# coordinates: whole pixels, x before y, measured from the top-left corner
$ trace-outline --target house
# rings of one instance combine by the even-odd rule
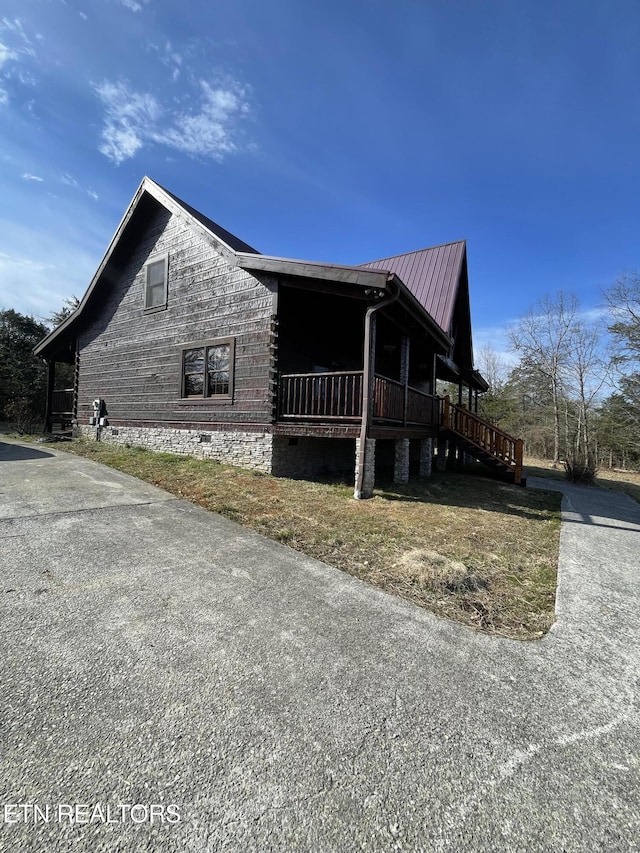
[[[362,498],[372,494],[376,467],[390,466],[397,482],[406,482],[413,464],[421,475],[429,475],[436,437],[441,451],[486,453],[518,481],[515,439],[496,439],[498,431],[472,413],[478,394],[488,387],[473,365],[466,246],[463,241],[351,266],[285,259],[261,254],[150,179],[144,177],[76,311],[42,341],[34,351],[49,363],[48,423],[55,410],[55,363],[75,363],[75,385],[65,404],[79,434],[110,442],[207,457],[282,476],[310,476],[322,470],[349,469],[355,472],[355,495]],[[453,382],[458,390],[457,405],[436,397],[436,380]]]

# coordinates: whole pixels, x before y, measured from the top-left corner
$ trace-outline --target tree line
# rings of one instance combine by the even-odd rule
[[[510,365],[488,346],[478,354],[479,368],[489,383],[489,392],[480,400],[479,413],[503,429],[524,439],[525,454],[565,464],[569,472],[589,479],[599,466],[630,468],[640,468],[640,274],[632,273],[622,277],[605,293],[603,311],[593,318],[581,311],[577,296],[562,292],[542,298],[508,329],[510,348],[517,361]]]
[[[42,429],[44,422],[46,402],[47,372],[45,362],[33,355],[33,348],[55,327],[70,315],[80,302],[75,296],[65,300],[62,308],[44,320],[21,314],[12,309],[0,310],[0,421],[9,421],[21,432],[31,432]],[[71,387],[73,382],[72,367],[68,365],[59,365],[56,374],[57,387]]]

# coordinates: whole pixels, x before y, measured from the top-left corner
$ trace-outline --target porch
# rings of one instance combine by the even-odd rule
[[[360,491],[363,497],[372,495],[375,476],[376,440],[393,439],[394,448],[393,481],[400,483],[407,482],[409,474],[410,450],[417,438],[419,446],[419,471],[421,476],[430,476],[434,448],[433,439],[437,439],[439,465],[454,465],[466,454],[484,463],[498,475],[516,484],[526,485],[522,462],[522,441],[511,436],[463,406],[453,404],[448,397],[441,398],[378,374],[372,376],[369,398],[370,414],[366,441],[362,443],[361,428],[366,397],[364,393],[365,373],[354,371],[285,374],[280,377],[275,435],[321,439],[356,438],[356,469],[365,472],[365,485]],[[311,454],[307,448],[304,455],[308,460]]]
[[[293,373],[280,376],[277,410],[277,422],[334,426],[339,425],[359,427],[363,413],[364,371],[359,370],[317,373]],[[436,396],[376,373],[372,381],[371,408],[371,427],[409,428],[423,430],[429,433],[438,429],[441,421],[441,400]]]

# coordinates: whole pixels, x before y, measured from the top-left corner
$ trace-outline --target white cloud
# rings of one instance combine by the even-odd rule
[[[33,43],[27,35],[21,20],[17,18],[12,20],[5,17],[0,23],[0,31],[7,33],[11,33],[15,40],[20,45],[17,49],[19,54],[35,56],[35,51],[33,48]],[[38,34],[37,38],[42,41],[43,37]],[[16,57],[14,50],[14,59]]]
[[[0,43],[0,69],[8,62],[12,60],[16,60],[18,58],[18,54],[1,41]]]
[[[29,70],[19,67],[19,63],[27,62],[36,55],[32,43],[26,34],[20,19],[10,20],[4,17],[0,22],[0,33],[3,39],[0,43],[0,67],[5,81],[15,79],[23,85],[35,86],[36,82],[35,77]],[[9,103],[9,91],[6,82],[0,86],[0,107]]]
[[[91,188],[83,188],[77,180],[73,176],[68,173],[63,173],[59,178],[60,182],[65,185],[86,193],[88,196],[97,201],[99,198],[98,194]]]
[[[135,92],[125,82],[113,83],[106,82],[94,88],[105,107],[106,113],[102,136],[103,141],[99,148],[100,152],[117,164],[132,157],[142,147],[144,138],[148,138],[160,116],[161,110],[155,98],[149,94]]]
[[[68,186],[75,188],[79,187],[78,181],[66,172],[60,176],[60,182]]]
[[[105,119],[102,135],[101,153],[117,164],[134,156],[143,145],[150,143],[161,144],[181,152],[221,160],[225,155],[237,150],[238,123],[249,113],[246,91],[239,83],[232,81],[223,86],[214,87],[202,79],[199,83],[201,104],[197,111],[175,113],[167,106],[160,103],[152,94],[137,92],[124,82],[113,83],[107,82],[94,87],[105,108]]]
[[[22,174],[22,178],[29,181],[42,182],[45,180],[42,177],[26,172]]]
[[[119,0],[122,6],[123,6],[134,12],[139,12],[148,4],[149,0],[140,0],[140,2],[137,0]]]

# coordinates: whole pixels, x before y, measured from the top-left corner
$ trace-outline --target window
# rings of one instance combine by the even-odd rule
[[[157,309],[166,308],[167,304],[168,259],[168,255],[148,262],[145,268],[145,309]]]
[[[182,351],[182,398],[188,398],[231,397],[233,393],[233,373],[234,339],[224,339],[185,347]]]

